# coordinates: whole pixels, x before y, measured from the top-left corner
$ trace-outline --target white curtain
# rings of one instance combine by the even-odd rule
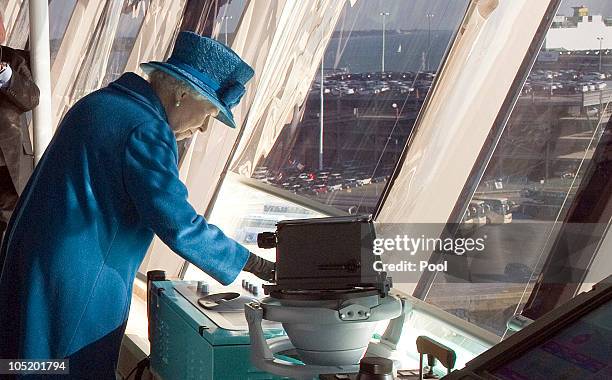
[[[29,34],[29,9],[27,0],[0,0],[0,6],[4,15],[4,24],[7,34],[6,45],[15,48],[22,49],[25,47]]]
[[[277,32],[272,42],[271,51],[266,60],[258,85],[257,95],[252,104],[246,126],[245,135],[241,140],[236,162],[239,166],[235,169],[242,175],[250,176],[260,158],[267,156],[283,127],[293,121],[296,106],[300,107],[304,103],[328,43],[346,1],[290,1],[283,10]]]
[[[76,80],[73,85],[71,93],[69,97],[70,101],[67,105],[69,107],[82,97],[99,88],[102,83],[111,52],[111,48],[114,40],[123,6],[123,1],[112,1],[106,3],[99,20],[98,20],[96,30],[87,49],[84,53],[82,68],[79,72]]]

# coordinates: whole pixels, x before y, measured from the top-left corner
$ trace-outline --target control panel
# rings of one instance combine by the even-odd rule
[[[250,337],[244,311],[244,304],[258,299],[252,292],[261,292],[261,285],[256,283],[244,284],[238,282],[226,288],[215,282],[199,281],[154,281],[151,285],[149,309],[151,332],[151,371],[159,378],[167,380],[201,379],[205,380],[224,379],[241,379],[276,380],[282,378],[265,372],[254,366],[250,360]],[[264,334],[267,339],[278,338],[286,334],[279,323],[264,325]]]
[[[249,281],[243,278],[242,283],[242,288],[247,292],[255,296],[263,295],[263,289],[261,284],[257,284]]]

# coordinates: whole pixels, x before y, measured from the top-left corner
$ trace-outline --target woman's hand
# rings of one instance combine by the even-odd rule
[[[259,278],[265,281],[274,281],[275,277],[275,263],[271,262],[260,257],[256,255],[251,252],[243,270],[249,272],[253,274]]]

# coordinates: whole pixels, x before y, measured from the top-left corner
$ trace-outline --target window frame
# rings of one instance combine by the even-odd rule
[[[144,12],[143,18],[138,27],[138,32],[137,30],[136,36],[134,40],[134,45],[131,46],[130,52],[122,67],[122,72],[126,72],[127,65],[128,63],[129,57],[132,53],[135,48],[136,42],[144,26],[146,17],[146,13],[148,12],[148,7],[150,7],[151,0],[150,2],[149,0],[149,5],[147,5],[147,9]],[[111,46],[111,53],[109,54],[112,54],[113,48],[117,39],[117,38],[116,34],[114,40]],[[103,81],[104,82],[108,74],[105,70]],[[121,24],[121,17],[118,22],[117,28],[119,28]],[[110,55],[109,58],[108,63],[110,63]],[[108,66],[107,69],[108,71]]]
[[[564,218],[559,233],[555,238],[548,255],[521,314],[531,319],[538,318],[576,296],[589,273],[593,263],[597,256],[606,252],[601,252],[602,243],[610,233],[610,223],[612,219],[612,179],[609,175],[612,171],[612,158],[609,153],[612,146],[612,117],[602,129],[602,135],[598,142],[592,158],[585,169],[584,180],[579,185],[579,189]],[[579,225],[580,235],[576,236],[573,225]],[[601,238],[594,247],[592,240],[601,234]],[[607,107],[612,107],[612,103],[608,102]]]
[[[563,0],[551,0],[544,16],[541,21],[512,84],[475,162],[451,213],[447,221],[447,228],[443,232],[442,237],[454,236],[460,223],[462,216],[466,211],[475,192],[497,147],[503,133],[519,99],[522,90],[537,59],[538,54],[545,41],[546,35]],[[424,273],[420,278],[418,283],[411,295],[420,299],[425,299],[435,279],[435,273]],[[440,253],[433,252],[429,259],[429,263],[439,263],[444,259]]]
[[[436,90],[440,75],[447,62],[453,47],[454,46],[467,19],[477,2],[473,0],[466,1],[465,10],[457,25],[457,27],[453,29],[448,42],[436,71],[436,75],[429,90],[426,95],[418,112],[411,130],[403,146],[398,159],[394,164],[389,180],[385,184],[377,199],[372,215],[375,220],[381,209],[396,176],[404,161],[412,139],[420,123],[423,111],[428,107],[431,98]],[[263,191],[284,199],[331,216],[340,216],[349,214],[324,203],[315,201],[310,198],[294,194],[288,191],[256,181],[247,181],[246,184],[254,186]],[[230,167],[236,164],[235,160],[238,153],[244,152],[244,142],[240,141],[242,137],[242,130],[237,138],[240,144],[237,148],[230,153],[229,159]],[[214,206],[215,197],[223,181],[223,177],[230,169],[225,167],[222,176],[217,184],[217,188],[204,216],[208,218],[210,208]],[[424,74],[429,72],[425,70],[419,73]],[[237,152],[238,148],[242,148],[240,152]],[[243,120],[248,120],[248,115]],[[305,106],[306,98],[302,106]],[[314,77],[312,83],[315,83]]]
[[[322,202],[316,201],[310,198],[292,193],[286,190],[237,174],[230,169],[234,164],[238,154],[244,150],[243,139],[248,123],[244,122],[238,127],[239,131],[216,184],[211,198],[202,214],[205,219],[209,219],[216,202],[219,192],[228,174],[242,184],[292,203],[329,216],[345,216],[349,214]],[[454,28],[437,69],[438,74],[446,64],[453,47],[471,10],[474,6],[474,0],[466,1],[465,11],[456,28]],[[394,164],[393,175],[402,162],[402,158],[418,125],[422,111],[426,108],[438,82],[437,74],[420,108],[409,136],[406,140],[398,161]],[[379,196],[373,214],[375,216],[382,205],[382,200],[391,183],[391,176]],[[177,276],[182,279],[187,271],[190,263],[185,260]],[[250,107],[242,120],[247,121],[251,110]]]
[[[87,2],[77,1],[63,35],[75,36],[75,38],[64,38],[57,51],[51,70],[51,76],[55,81],[52,90],[52,99],[58,100],[52,103],[53,120],[54,129],[58,125],[64,111],[68,106],[71,90],[75,83],[75,76],[70,73],[79,73],[90,41],[95,32],[96,27],[105,7],[106,2]],[[97,22],[83,22],[83,20],[94,20]]]
[[[406,158],[412,142],[418,128],[422,126],[422,120],[424,112],[429,106],[432,98],[438,87],[441,76],[440,74],[443,70],[447,63],[452,49],[460,36],[460,32],[465,24],[471,12],[472,7],[474,7],[474,3],[472,0],[467,6],[464,14],[458,26],[452,35],[449,43],[437,69],[435,77],[431,87],[426,96],[414,122],[412,129],[405,143],[399,158],[395,165],[390,177],[380,195],[373,214],[373,219],[376,220],[380,213],[394,183],[400,172]]]

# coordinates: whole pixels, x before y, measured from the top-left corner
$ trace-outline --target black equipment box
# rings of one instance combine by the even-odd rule
[[[381,294],[386,295],[391,286],[391,282],[384,272],[379,272],[374,269],[374,263],[379,259],[373,253],[375,234],[374,224],[370,215],[362,216],[335,217],[308,219],[288,220],[277,223],[277,231],[263,233],[258,236],[258,245],[263,248],[276,248],[276,285],[264,287],[267,292],[281,290],[320,290],[349,289],[357,287],[376,288]]]

